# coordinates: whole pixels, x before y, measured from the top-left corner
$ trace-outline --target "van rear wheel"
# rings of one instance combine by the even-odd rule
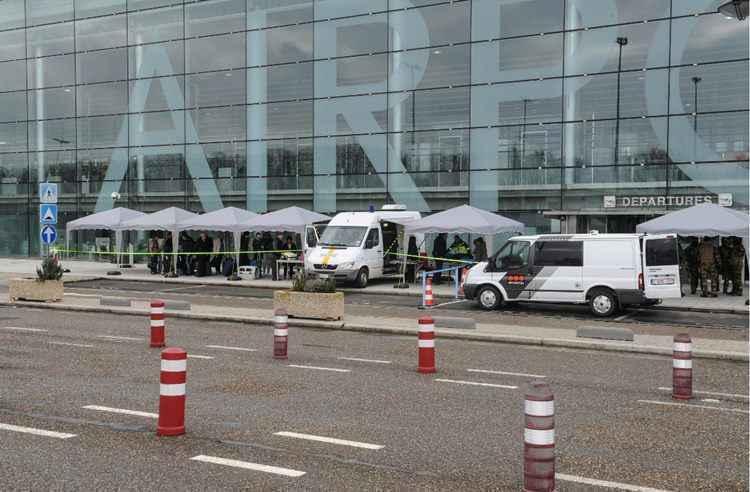
[[[479,289],[476,297],[480,307],[485,310],[497,310],[502,304],[502,297],[496,288],[489,286],[484,286]]]
[[[590,295],[589,303],[591,311],[595,316],[602,317],[608,317],[614,314],[618,309],[618,301],[616,295],[611,290],[605,289],[595,289]]]

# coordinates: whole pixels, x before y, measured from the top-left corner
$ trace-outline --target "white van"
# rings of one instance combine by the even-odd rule
[[[663,298],[681,298],[677,235],[605,234],[590,234],[518,236],[511,239],[492,257],[470,269],[464,285],[465,297],[476,300],[483,309],[497,309],[505,302],[540,302],[588,304],[596,316],[609,316],[628,305],[656,304]]]
[[[337,214],[325,227],[316,246],[309,249],[305,255],[305,272],[332,277],[338,280],[354,282],[358,287],[365,287],[370,279],[383,278],[397,278],[401,276],[400,268],[403,263],[398,255],[400,234],[403,226],[392,221],[396,220],[400,222],[416,220],[421,217],[419,212],[406,211],[404,205],[385,205],[382,210],[371,212],[346,212]]]

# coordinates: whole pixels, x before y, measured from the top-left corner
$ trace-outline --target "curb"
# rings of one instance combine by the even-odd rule
[[[436,329],[436,335],[443,339],[450,339],[560,348],[567,348],[627,353],[650,354],[672,357],[672,348],[641,345],[623,345],[624,342],[617,343],[588,340],[581,340],[481,333],[468,333],[442,329]],[[393,328],[353,323],[304,320],[290,318],[289,323],[290,327],[338,330],[356,332],[416,336],[419,331],[415,328]],[[88,312],[138,316],[147,316],[151,313],[148,309],[138,310],[108,307],[78,306],[28,302],[23,301],[14,303],[0,301],[0,306],[13,307],[28,307],[75,312]],[[263,325],[272,326],[271,316],[267,317],[245,317],[222,315],[176,312],[169,310],[169,317],[205,321],[229,322],[253,325]],[[746,362],[750,360],[748,353],[703,350],[693,350],[693,358]]]

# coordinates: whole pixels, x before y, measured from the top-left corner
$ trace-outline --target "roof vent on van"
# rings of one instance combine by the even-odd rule
[[[590,233],[592,235],[598,235],[599,233],[599,231],[597,230],[591,230]]]
[[[407,210],[407,209],[406,205],[400,204],[385,204],[387,205],[383,205],[381,210],[386,211],[403,211]]]

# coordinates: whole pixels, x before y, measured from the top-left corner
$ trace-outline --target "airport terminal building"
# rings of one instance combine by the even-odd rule
[[[39,182],[59,183],[60,232],[67,221],[118,205],[148,212],[174,205],[201,213],[232,205],[259,212],[297,205],[324,213],[359,210],[395,202],[426,213],[468,203],[527,223],[530,232],[634,232],[636,223],[671,210],[706,201],[748,210],[748,23],[717,12],[718,0],[22,0],[4,0],[0,2],[0,237],[0,255],[33,255],[39,253]]]

